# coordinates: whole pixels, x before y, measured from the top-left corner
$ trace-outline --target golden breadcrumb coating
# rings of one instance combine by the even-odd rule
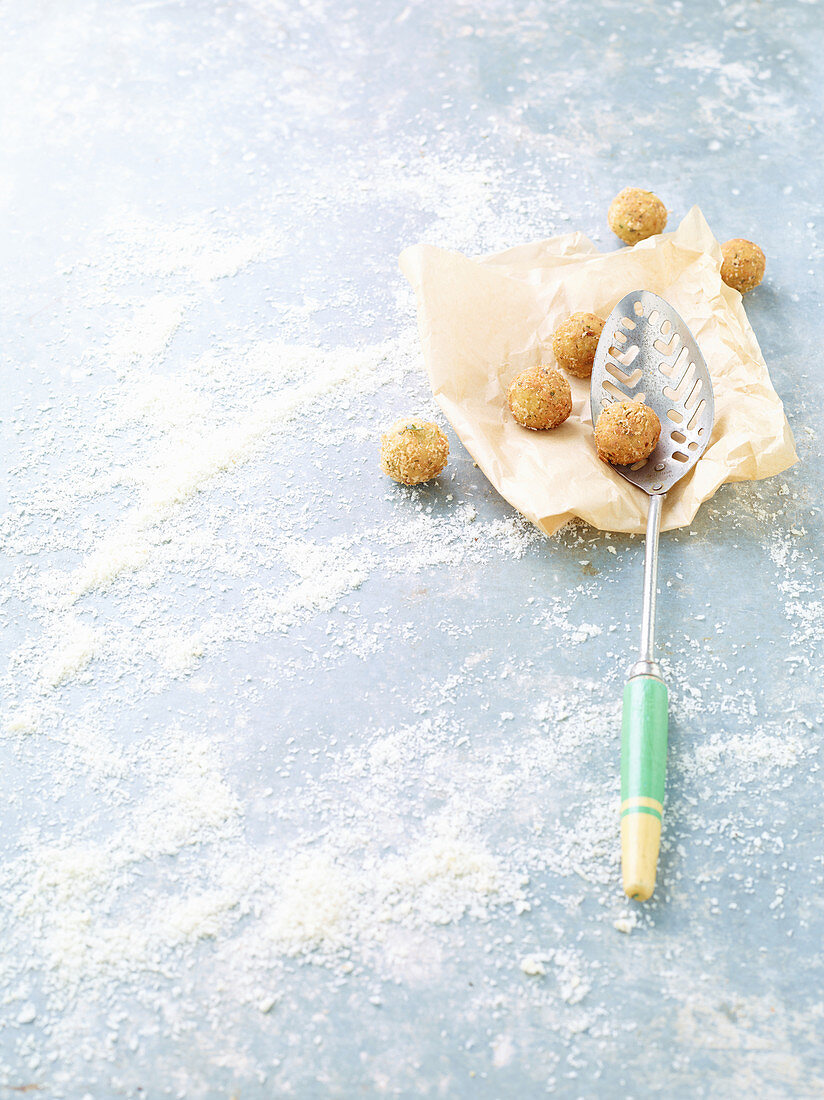
[[[396,481],[408,485],[420,484],[438,476],[447,464],[449,448],[448,439],[436,423],[413,417],[406,417],[395,422],[381,438],[380,459],[381,470]]]
[[[634,400],[610,403],[601,413],[595,427],[595,439],[598,456],[604,461],[619,465],[630,465],[648,457],[654,449],[660,436],[661,424],[655,412],[645,404]]]
[[[604,321],[593,313],[579,312],[571,315],[554,331],[552,343],[554,355],[559,366],[575,377],[584,378],[590,376],[599,339],[604,326]]]
[[[625,188],[613,200],[608,211],[608,223],[610,228],[620,239],[629,244],[634,244],[656,234],[663,232],[667,223],[667,210],[663,202],[654,193],[636,188]]]
[[[723,259],[721,270],[721,278],[729,286],[739,291],[742,295],[755,288],[762,280],[765,272],[766,258],[762,250],[755,244],[749,240],[737,238],[726,242],[721,246]]]
[[[540,365],[525,369],[513,379],[508,392],[508,405],[514,417],[522,426],[535,430],[546,430],[556,428],[568,418],[572,408],[571,390],[569,384],[557,370]]]

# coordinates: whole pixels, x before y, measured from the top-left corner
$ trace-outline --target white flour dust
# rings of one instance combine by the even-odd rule
[[[16,445],[0,542],[10,564],[0,600],[8,641],[2,724],[10,855],[0,872],[1,977],[10,1035],[0,1067],[3,1081],[44,1080],[58,1097],[96,1066],[123,1095],[141,1095],[142,1071],[171,1036],[204,1063],[197,1087],[171,1066],[169,1093],[205,1096],[224,1068],[277,1095],[296,1094],[293,1080],[279,1079],[272,1034],[289,1044],[294,1027],[321,1059],[327,1003],[341,996],[348,1011],[382,1012],[388,992],[448,988],[466,997],[465,1021],[487,1028],[491,1065],[503,1068],[518,1060],[529,1009],[571,1054],[624,1048],[630,1026],[603,1008],[657,930],[658,908],[629,908],[618,892],[617,747],[621,686],[636,630],[614,611],[638,584],[639,542],[574,525],[547,541],[490,492],[454,435],[449,467],[435,485],[407,491],[377,472],[377,436],[397,414],[414,408],[443,422],[423,375],[410,295],[387,258],[387,240],[427,240],[477,253],[569,228],[562,184],[580,171],[581,143],[527,126],[536,81],[528,76],[488,126],[546,154],[520,174],[488,146],[456,153],[427,117],[363,152],[350,139],[336,71],[294,63],[274,73],[283,103],[305,111],[302,158],[313,156],[305,131],[338,127],[346,139],[346,163],[320,163],[291,184],[254,174],[277,130],[270,107],[255,102],[260,147],[237,152],[255,199],[232,213],[210,206],[169,217],[128,206],[110,210],[58,264],[62,332],[23,365],[7,421]],[[674,546],[684,561],[661,585],[674,606],[664,657],[675,729],[703,731],[672,743],[661,900],[684,926],[718,920],[720,884],[733,876],[740,915],[762,904],[778,937],[793,907],[792,825],[763,809],[820,766],[802,705],[813,692],[804,677],[824,645],[819,573],[804,524],[815,514],[790,477],[788,486],[747,486],[714,500]],[[712,523],[734,530],[755,559],[758,598],[775,600],[785,626],[774,698],[757,697],[746,645],[701,598],[701,572],[715,568]],[[771,1018],[758,996],[724,1016],[709,989],[691,987],[695,957],[663,928],[662,984],[686,1035],[704,1034],[703,1011],[734,1052],[769,1046]],[[757,68],[696,45],[666,60],[720,91],[762,126],[787,118],[786,100],[772,98]],[[325,5],[251,4],[243,8],[288,39],[325,20]],[[466,9],[454,26],[459,40],[500,34]],[[61,122],[63,142],[83,135],[80,98]],[[337,23],[328,30],[339,53],[363,46]],[[564,77],[569,96],[592,79],[584,67]],[[392,1065],[369,1078],[376,1090],[393,1091]],[[548,1052],[539,1088],[552,1087],[558,1057]],[[817,1022],[782,1016],[790,1039]],[[384,1041],[396,1022],[388,1015],[372,1029]],[[413,4],[395,18],[416,20]]]

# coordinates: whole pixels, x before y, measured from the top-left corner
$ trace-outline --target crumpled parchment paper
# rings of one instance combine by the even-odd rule
[[[403,251],[399,264],[415,290],[424,357],[435,398],[464,445],[501,495],[548,535],[576,516],[603,530],[640,533],[646,528],[647,496],[596,457],[589,403],[589,380],[569,377],[574,405],[569,419],[556,431],[536,432],[520,427],[507,409],[506,394],[513,376],[533,363],[554,363],[550,340],[557,325],[572,312],[591,311],[605,319],[623,295],[638,288],[653,291],[671,303],[689,326],[707,362],[714,389],[716,419],[709,446],[696,466],[667,493],[662,525],[665,530],[690,524],[700,506],[723,482],[764,478],[778,473],[797,461],[792,434],[739,295],[720,280],[721,250],[698,207],[693,208],[674,232],[663,234],[618,251],[601,254],[585,236],[575,233],[516,247],[478,260],[422,243]]]

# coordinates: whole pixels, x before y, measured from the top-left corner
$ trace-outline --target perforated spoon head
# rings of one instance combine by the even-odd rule
[[[714,420],[714,401],[711,379],[704,359],[686,323],[666,301],[650,291],[640,290],[627,294],[615,307],[606,322],[598,344],[591,379],[591,413],[594,426],[602,410],[611,402],[629,400],[644,401],[657,415],[661,424],[661,435],[655,448],[647,459],[629,466],[614,466],[617,472],[650,495],[664,494],[692,468],[708,446]]]

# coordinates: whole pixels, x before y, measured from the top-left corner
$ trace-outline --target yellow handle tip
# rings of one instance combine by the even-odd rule
[[[661,820],[652,814],[640,812],[626,813],[621,822],[623,888],[627,896],[635,900],[647,901],[654,893],[661,832]]]
[[[649,881],[641,882],[630,880],[625,876],[623,882],[624,891],[627,897],[636,901],[646,901],[651,897],[654,891],[655,882],[650,883]]]

